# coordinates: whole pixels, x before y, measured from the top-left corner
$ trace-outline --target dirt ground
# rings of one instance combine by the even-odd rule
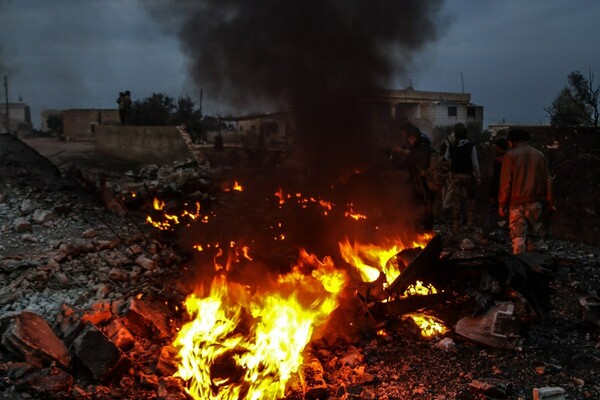
[[[405,399],[466,400],[493,399],[530,400],[535,387],[561,387],[566,393],[565,399],[600,399],[600,332],[598,326],[583,321],[579,301],[581,296],[598,296],[600,289],[600,248],[584,241],[557,239],[549,239],[548,255],[556,258],[559,268],[550,285],[552,295],[550,317],[543,321],[534,320],[529,327],[522,351],[495,349],[464,338],[451,331],[443,336],[448,346],[440,345],[442,336],[426,340],[412,324],[399,322],[386,325],[386,335],[367,334],[353,342],[318,341],[313,346],[324,368],[328,399],[347,400],[394,400]],[[12,210],[28,198],[41,203],[45,201],[74,210],[50,228],[39,227],[40,234],[21,234],[8,229],[0,234],[3,267],[0,271],[3,285],[9,285],[21,272],[24,276],[32,267],[25,261],[47,257],[49,244],[60,242],[61,236],[80,235],[84,229],[102,225],[96,218],[102,205],[92,197],[81,194],[73,184],[61,178],[57,190],[46,189],[56,178],[53,167],[64,173],[74,166],[83,170],[104,171],[116,182],[127,170],[141,167],[95,156],[92,142],[62,142],[55,138],[34,138],[22,140],[43,157],[24,157],[18,162],[3,148],[1,169],[0,225],[10,226]],[[229,234],[235,231],[234,221],[245,229],[257,225],[261,217],[269,217],[251,206],[261,198],[252,199],[252,190],[246,190],[246,197],[234,198],[227,192],[214,202],[215,210],[228,217],[209,234]],[[444,236],[444,251],[466,258],[499,253],[510,248],[504,231],[492,235],[487,243],[479,242],[468,232],[454,237],[440,219],[435,229]],[[215,155],[207,148],[207,155],[226,177],[242,177],[250,189],[255,184],[276,185],[274,174],[268,169],[247,169],[244,156],[238,149]],[[102,396],[81,398],[112,399],[163,399],[156,390],[145,388],[136,395],[130,380],[117,383]],[[65,261],[59,269],[68,269],[74,282],[80,285],[96,273],[98,260],[93,257],[90,263],[73,255],[73,260]],[[291,249],[272,247],[270,256],[277,256],[280,249],[282,265]],[[8,379],[3,373],[5,364],[0,362],[0,399]],[[122,293],[137,294],[141,289],[131,289],[125,281],[119,288]],[[314,240],[309,229],[299,235],[299,239]],[[108,222],[114,226],[125,225],[115,215]],[[464,239],[470,239],[475,247],[470,250],[463,246]],[[36,398],[12,393],[15,400]],[[311,220],[299,218],[292,222],[308,224]],[[16,262],[23,271],[7,268]],[[130,232],[140,231],[129,221]],[[97,230],[111,237],[110,229]],[[563,198],[556,202],[567,206],[567,200]],[[162,279],[156,285],[166,285],[167,279]],[[80,271],[69,263],[80,263]],[[51,399],[66,398],[47,396],[39,398]],[[142,214],[137,224],[144,225]],[[91,385],[86,388],[89,393],[94,393]],[[557,175],[564,176],[565,172],[558,170]],[[47,266],[33,263],[41,269]],[[175,323],[182,318],[173,316]],[[75,394],[68,399],[79,399]],[[239,210],[252,211],[240,214]]]

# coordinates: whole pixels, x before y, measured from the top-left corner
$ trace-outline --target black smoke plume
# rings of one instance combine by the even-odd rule
[[[170,11],[179,11],[185,20],[177,26],[184,51],[190,59],[190,72],[196,84],[212,95],[250,109],[268,103],[277,111],[286,110],[295,113],[297,126],[296,146],[304,162],[319,175],[338,174],[366,163],[374,150],[373,132],[369,132],[369,117],[364,113],[365,107],[355,101],[356,89],[387,87],[392,76],[402,76],[413,57],[424,45],[435,39],[442,0],[202,0],[170,3]],[[154,8],[155,13],[163,18],[173,16],[160,9]]]

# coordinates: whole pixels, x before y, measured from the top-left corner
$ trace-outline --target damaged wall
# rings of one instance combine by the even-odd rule
[[[123,160],[149,164],[154,163],[169,163],[176,161],[193,160],[194,156],[184,141],[176,126],[158,126],[154,127],[142,126],[97,126],[96,131],[96,152],[101,155]]]
[[[71,110],[66,110],[62,112],[63,124],[63,133],[66,139],[70,141],[85,140],[93,140],[98,126],[105,124],[120,124],[118,110],[108,109],[73,109]]]

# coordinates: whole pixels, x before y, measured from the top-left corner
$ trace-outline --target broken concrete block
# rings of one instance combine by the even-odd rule
[[[129,330],[117,319],[115,319],[107,325],[104,329],[104,331],[109,338],[114,342],[117,347],[123,351],[126,351],[132,348],[135,343],[135,339]]]
[[[34,212],[35,208],[36,208],[35,204],[32,200],[28,199],[24,199],[21,204],[20,203],[19,209],[22,215],[28,215]]]
[[[20,217],[15,219],[13,223],[13,227],[14,231],[21,233],[22,232],[30,231],[32,230],[32,226],[30,222],[25,218]]]
[[[145,388],[154,389],[158,388],[158,378],[156,375],[139,373],[139,377],[140,385]]]
[[[1,341],[2,345],[12,353],[21,356],[26,361],[39,368],[46,366],[53,362],[62,367],[67,368],[71,362],[71,357],[65,345],[56,335],[44,319],[40,316],[32,312],[24,311],[17,315],[2,336]]]
[[[94,229],[87,229],[82,233],[82,237],[85,238],[89,239],[93,238],[97,236],[97,231]]]
[[[72,309],[68,305],[63,304],[57,316],[56,326],[58,330],[59,335],[63,340],[66,345],[70,345],[73,341],[81,332],[85,326],[81,320],[79,315]]]
[[[91,323],[97,326],[106,324],[112,317],[111,307],[110,303],[106,302],[101,302],[93,304],[91,310],[87,312],[80,318],[83,323]]]
[[[44,210],[36,209],[34,213],[32,218],[35,223],[39,224],[43,224],[54,219],[54,216],[52,212],[48,210]]]
[[[161,350],[160,356],[157,365],[157,371],[160,375],[170,377],[168,376],[173,376],[178,369],[177,361],[178,351],[175,347],[169,346],[164,346]]]
[[[145,269],[145,270],[152,271],[156,269],[158,265],[155,261],[144,256],[140,256],[136,258],[135,263]]]
[[[541,388],[533,388],[533,400],[565,400],[565,389],[558,387],[545,387]]]
[[[134,334],[145,338],[165,338],[170,337],[170,332],[168,327],[166,315],[156,309],[149,306],[136,298],[130,298],[121,308],[119,313],[123,318],[122,320],[125,326]]]
[[[125,371],[130,366],[130,361],[109,338],[96,327],[89,324],[73,342],[74,353],[84,366],[91,372],[93,377],[98,380],[105,381],[113,378]]]

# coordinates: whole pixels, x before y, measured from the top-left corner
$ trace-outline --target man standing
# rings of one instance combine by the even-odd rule
[[[546,232],[543,219],[545,208],[550,212],[556,212],[546,157],[543,153],[529,145],[530,136],[528,132],[519,128],[513,128],[508,132],[507,139],[510,149],[504,156],[501,169],[498,202],[498,212],[501,217],[505,217],[508,209],[509,219],[509,233],[512,243],[513,254],[519,254],[528,251],[535,251],[534,239],[542,238]]]
[[[446,156],[450,147],[454,146],[456,139],[455,132],[458,128],[460,130],[464,125],[460,123],[456,123],[451,132],[444,138],[440,144],[440,150],[439,154],[443,156],[450,162],[450,159]],[[444,185],[441,192],[442,210],[443,214],[450,213],[452,206],[451,202],[452,200],[452,195],[450,191],[449,178]]]
[[[409,174],[411,183],[411,193],[410,197],[413,205],[415,206],[418,219],[416,226],[417,230],[424,231],[431,231],[433,228],[433,214],[434,192],[429,189],[425,175],[425,172],[429,166],[433,149],[431,145],[431,141],[414,125],[410,123],[405,123],[400,130],[401,134],[405,135],[410,145],[410,150],[404,151],[397,149],[393,150],[392,162],[398,169],[407,170]]]
[[[466,222],[468,226],[473,226],[475,222],[475,211],[476,189],[481,183],[481,177],[477,151],[475,145],[468,140],[468,133],[465,124],[457,124],[454,126],[455,144],[448,147],[446,154],[446,158],[450,160],[451,168],[451,172],[448,192],[451,196],[450,200],[452,208],[453,229],[457,234],[463,223],[466,215]]]

